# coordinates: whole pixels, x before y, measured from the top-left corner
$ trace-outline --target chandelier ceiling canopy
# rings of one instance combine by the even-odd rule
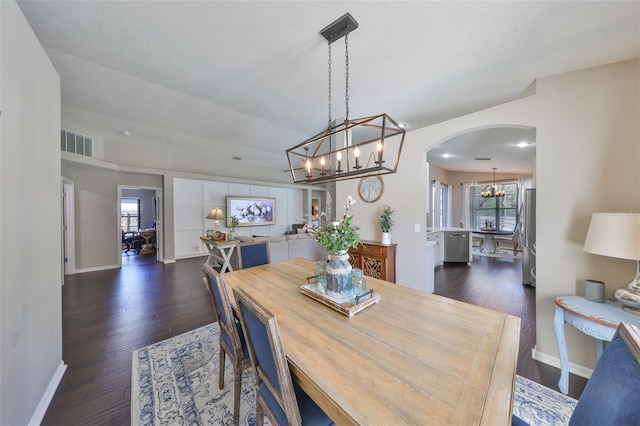
[[[320,32],[327,39],[329,48],[329,104],[328,125],[326,129],[286,151],[294,183],[319,184],[374,175],[396,173],[406,130],[386,114],[354,119],[349,119],[349,75],[348,34],[359,26],[348,12]],[[333,121],[331,115],[331,44],[343,36],[345,40],[345,102],[346,112],[344,121]]]

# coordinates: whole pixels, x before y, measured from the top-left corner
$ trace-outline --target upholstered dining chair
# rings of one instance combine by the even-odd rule
[[[260,241],[256,242],[238,243],[238,262],[240,270],[270,263],[270,256],[268,242],[264,241]]]
[[[235,317],[226,287],[219,274],[209,265],[204,264],[203,268],[205,275],[203,281],[209,292],[220,330],[219,381],[219,388],[224,389],[225,355],[229,358],[234,368],[234,424],[239,425],[240,400],[243,371],[251,366],[251,362],[240,324]]]
[[[622,322],[618,327],[616,334],[611,342],[602,353],[590,378],[570,417],[568,424],[572,426],[596,426],[613,425],[617,426],[634,425],[640,425],[640,329],[633,325]],[[558,408],[557,402],[568,397],[548,389],[551,393],[551,400],[546,401],[545,408],[537,407],[537,410],[549,410],[549,407]],[[514,407],[514,414],[511,425],[528,425],[525,421],[520,418]],[[553,413],[541,413],[534,417],[541,418],[554,419]],[[553,424],[561,424],[558,420]],[[553,394],[557,395],[554,401]]]
[[[517,255],[519,244],[519,240],[520,234],[519,230],[521,225],[518,223],[515,227],[512,235],[508,235],[505,237],[498,235],[494,236],[494,242],[496,246],[496,249],[498,249],[502,246],[509,246],[512,248],[514,256]]]
[[[483,251],[484,237],[478,234],[472,233],[472,247],[478,247],[480,251]],[[465,228],[463,220],[459,220],[459,227],[461,228]]]
[[[277,321],[273,315],[239,287],[233,288],[238,312],[256,376],[256,418],[258,426],[263,426],[265,413],[272,424],[285,425],[332,425],[332,421],[322,410],[292,379],[283,346],[281,342]]]

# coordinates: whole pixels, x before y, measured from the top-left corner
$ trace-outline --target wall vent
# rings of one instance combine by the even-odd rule
[[[81,134],[64,129],[61,129],[61,150],[64,151],[89,157],[92,157],[93,152],[92,147],[92,138]]]
[[[475,160],[480,161],[489,161],[492,159],[489,157],[476,157]]]

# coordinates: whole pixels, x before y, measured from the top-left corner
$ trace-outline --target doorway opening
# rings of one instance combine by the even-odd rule
[[[74,182],[68,179],[63,177],[62,182],[62,259],[63,273],[62,282],[64,285],[64,276],[75,274],[75,219],[74,208],[75,204],[74,197]]]
[[[119,266],[122,266],[122,259],[134,256],[151,256],[157,261],[163,261],[163,234],[161,200],[162,188],[118,185],[118,225],[117,233],[118,237],[118,258]]]

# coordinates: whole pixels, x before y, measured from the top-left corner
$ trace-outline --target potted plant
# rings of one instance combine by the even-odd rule
[[[391,244],[390,231],[394,223],[392,215],[395,211],[390,208],[389,206],[385,206],[383,212],[380,217],[378,222],[382,230],[382,237],[381,244]]]
[[[330,197],[327,193],[327,213],[321,213],[318,226],[308,225],[307,230],[312,233],[315,239],[325,250],[329,256],[329,261],[326,268],[327,294],[332,297],[341,299],[350,297],[351,289],[351,266],[348,253],[349,248],[356,248],[360,241],[359,228],[352,224],[353,216],[348,214],[348,210],[356,201],[349,195],[344,213],[341,219],[329,220],[331,201]]]
[[[231,226],[229,230],[228,236],[228,240],[232,241],[235,240],[235,228],[239,225],[239,221],[238,217],[234,215],[234,216],[231,217]]]

